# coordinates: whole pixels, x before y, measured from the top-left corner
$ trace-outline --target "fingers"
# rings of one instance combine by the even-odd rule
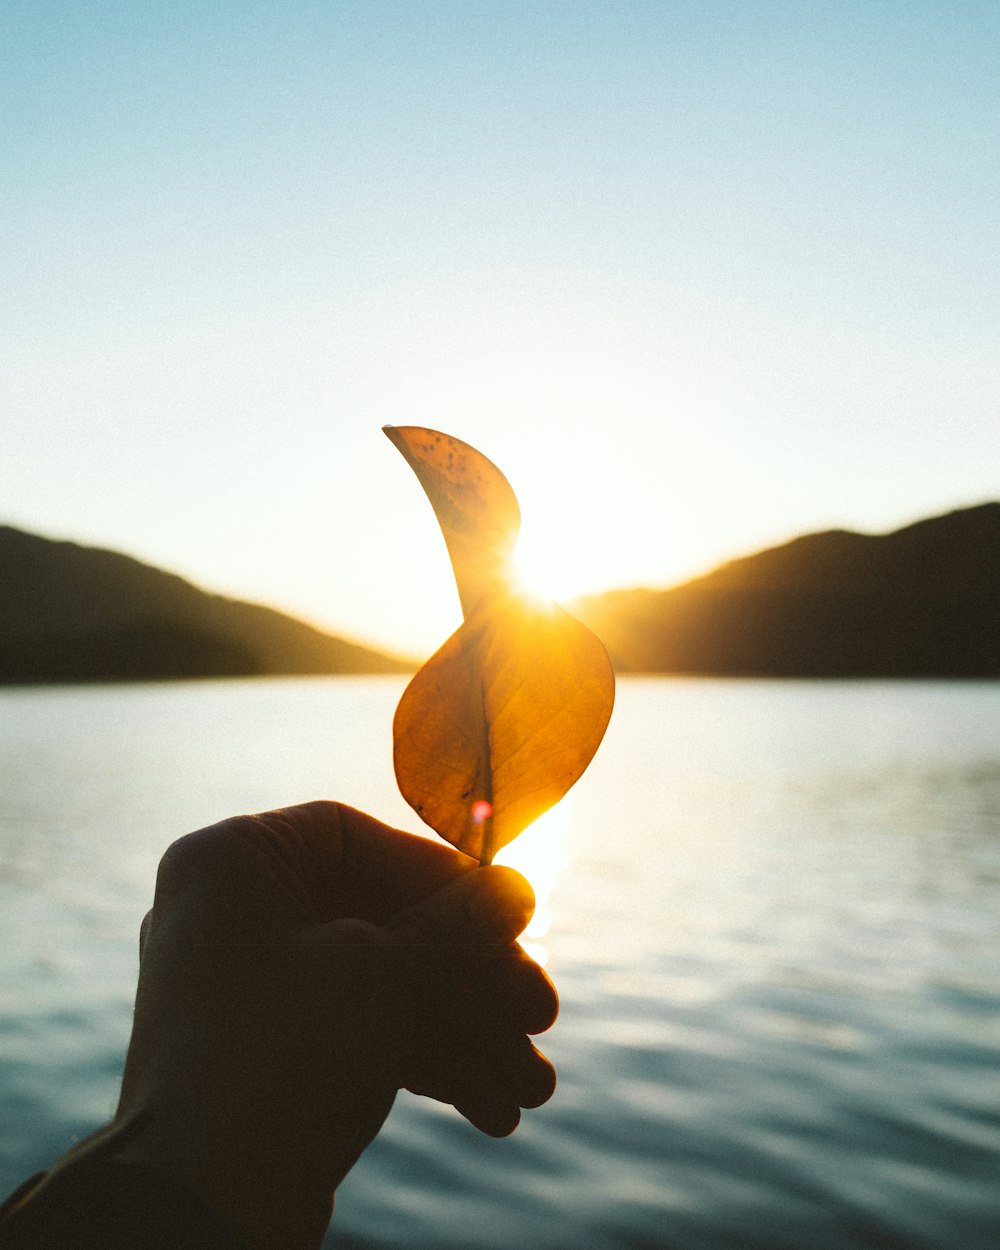
[[[514,1132],[520,1122],[520,1108],[508,1100],[492,1100],[484,1097],[460,1104],[456,1103],[456,1109],[475,1127],[487,1135],[499,1138],[507,1136]]]
[[[549,1061],[526,1036],[515,1031],[509,1031],[505,1036],[501,1036],[494,1052],[494,1060],[505,1084],[510,1097],[522,1108],[536,1108],[551,1098],[556,1083],[555,1070]]]
[[[512,868],[489,866],[463,875],[393,918],[393,930],[415,972],[418,1021],[405,1084],[410,1090],[452,1104],[482,1132],[502,1137],[516,1129],[522,1107],[536,1107],[550,1098],[556,1084],[553,1067],[531,1044],[525,1033],[543,1031],[555,1020],[559,1001],[549,978],[513,941],[531,919],[535,899],[529,883]]]
[[[476,862],[453,848],[424,837],[395,829],[358,810],[337,802],[317,801],[225,822],[218,830],[236,823],[249,840],[263,845],[272,864],[281,864],[299,880],[317,920],[331,920],[347,914],[359,915],[375,923],[384,923],[388,918],[476,868]]]
[[[321,855],[327,853],[333,836],[338,842],[338,868],[345,876],[375,883],[397,910],[416,901],[470,870],[476,862],[451,847],[389,826],[365,813],[344,804],[320,801],[306,804],[276,814],[295,820],[306,837],[311,850]]]
[[[144,952],[153,913],[151,909],[146,912],[140,925],[139,938],[139,956],[141,961]]]
[[[391,928],[415,977],[422,973],[431,982],[423,992],[429,1000],[444,991],[466,993],[469,983],[486,987],[492,1007],[503,1014],[520,1033],[541,1033],[550,1027],[558,1014],[558,993],[545,973],[514,940],[531,919],[535,898],[529,882],[513,869],[500,866],[490,866],[470,872],[394,918]]]
[[[534,911],[534,893],[528,881],[513,869],[501,866],[489,866],[464,873],[417,903],[400,911],[391,921],[390,927],[398,931],[408,932],[418,939],[437,941],[449,952],[451,959],[463,963],[470,954],[477,955],[483,947],[509,944],[524,930]]]
[[[533,1059],[533,1065],[526,1073],[519,1093],[518,1100],[521,1107],[531,1109],[541,1106],[553,1096],[557,1082],[555,1068],[549,1060],[529,1042]]]
[[[513,945],[488,968],[493,981],[493,991],[496,1001],[505,1008],[516,1025],[524,1034],[538,1034],[550,1028],[558,1016],[559,1002],[555,987],[542,968],[519,946]]]
[[[556,1085],[555,1071],[549,1061],[523,1038],[529,1050],[524,1054],[521,1070],[505,1083],[496,1082],[468,1088],[453,1101],[456,1109],[477,1128],[490,1136],[503,1137],[513,1132],[520,1122],[521,1110],[539,1107],[552,1096]]]
[[[269,927],[291,927],[353,917],[379,924],[477,867],[474,861],[448,846],[395,829],[340,803],[320,801],[248,816],[235,817],[192,833],[172,844],[162,856],[157,879],[157,897],[168,904],[182,895],[205,911],[238,912],[253,927],[265,922]]]
[[[477,1127],[493,1136],[504,1136],[517,1126],[521,1108],[538,1107],[552,1095],[556,1081],[553,1066],[497,1007],[482,988],[453,1003],[422,1028],[405,1084],[409,1090],[452,1104]]]

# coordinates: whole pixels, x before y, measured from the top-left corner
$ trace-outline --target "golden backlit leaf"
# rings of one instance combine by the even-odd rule
[[[603,736],[613,705],[614,676],[602,643],[584,626],[558,606],[535,606],[512,597],[484,602],[419,671],[400,699],[394,722],[394,762],[399,786],[405,798],[429,825],[465,853],[486,861],[565,794],[587,767]],[[477,821],[470,816],[476,803],[484,800],[493,806],[492,820]]]
[[[520,511],[515,494],[500,469],[474,448],[454,437],[427,428],[385,426],[384,431],[414,470],[434,509],[448,549],[464,615],[468,616],[484,593],[504,589],[510,575],[510,564],[520,527]]]
[[[510,559],[519,524],[517,500],[499,469],[471,447],[438,432],[410,427],[386,431],[417,473],[433,505],[444,532],[463,603],[465,622],[420,669],[400,699],[393,725],[395,771],[401,793],[426,823],[459,849],[484,863],[563,796],[587,768],[604,734],[614,702],[614,673],[605,649],[593,633],[558,606],[526,599],[511,588]]]

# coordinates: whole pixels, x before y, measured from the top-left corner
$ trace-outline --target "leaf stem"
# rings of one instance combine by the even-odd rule
[[[492,757],[490,742],[490,721],[486,706],[486,693],[484,685],[481,681],[480,686],[482,705],[482,715],[481,720],[483,732],[484,786],[485,793],[483,797],[489,805],[489,814],[483,819],[480,858],[480,867],[489,865],[492,861],[495,852],[493,832],[493,780]]]

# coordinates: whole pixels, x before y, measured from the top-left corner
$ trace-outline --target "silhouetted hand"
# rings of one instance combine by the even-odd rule
[[[316,803],[255,816],[235,818],[183,838],[168,849],[160,864],[153,908],[143,923],[135,1020],[116,1120],[98,1139],[121,1134],[120,1159],[163,1171],[198,1195],[253,1247],[317,1247],[326,1228],[336,1187],[381,1126],[400,1087],[452,1104],[478,1128],[497,1137],[514,1131],[522,1108],[540,1105],[554,1091],[554,1070],[527,1038],[552,1024],[558,1004],[551,982],[514,942],[534,909],[528,882],[508,867],[482,868],[450,848],[392,829],[353,809],[331,803]]]

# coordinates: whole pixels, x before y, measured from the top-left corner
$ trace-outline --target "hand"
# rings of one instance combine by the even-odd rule
[[[316,1247],[326,1229],[336,1186],[382,1126],[399,1087],[452,1104],[478,1128],[497,1137],[514,1131],[522,1108],[541,1105],[554,1091],[554,1071],[526,1037],[549,1027],[557,1014],[557,995],[546,976],[513,941],[534,910],[530,886],[513,870],[496,866],[482,869],[451,848],[403,833],[339,804],[315,803],[256,816],[235,818],[183,838],[168,849],[160,865],[153,908],[143,923],[134,1028],[113,1132],[122,1131],[122,1156],[166,1169],[224,1216],[252,1246]]]

